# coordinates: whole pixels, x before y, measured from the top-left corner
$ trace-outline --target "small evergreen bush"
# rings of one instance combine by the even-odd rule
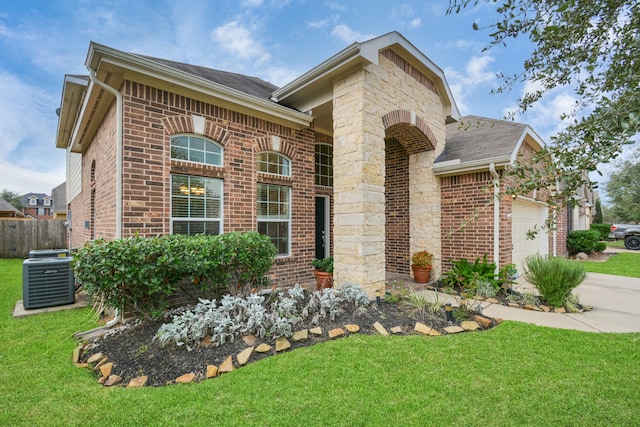
[[[593,230],[576,230],[568,233],[567,240],[567,246],[570,254],[574,255],[580,252],[583,252],[588,254],[594,251],[600,238],[600,232]]]
[[[594,249],[594,252],[602,252],[607,249],[607,245],[605,242],[599,241],[596,245]]]
[[[572,290],[580,284],[584,279],[586,275],[584,267],[579,263],[556,257],[543,257],[537,254],[527,257],[525,260],[527,271],[525,275],[526,280],[537,288],[540,293],[542,299],[549,305],[556,307],[561,307],[565,305]]]
[[[590,226],[590,230],[597,231],[599,234],[599,240],[607,240],[610,233],[610,228],[612,224],[592,223]]]

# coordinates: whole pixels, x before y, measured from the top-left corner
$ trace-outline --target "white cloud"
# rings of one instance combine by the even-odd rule
[[[354,30],[347,26],[343,24],[339,24],[332,30],[331,35],[336,38],[344,42],[349,44],[355,42],[360,42],[368,40],[375,37],[374,35],[370,34],[364,34]]]
[[[464,115],[477,113],[470,110],[469,104],[474,103],[473,97],[477,96],[478,89],[487,89],[493,86],[496,78],[496,72],[489,69],[489,65],[494,61],[493,57],[486,55],[481,56],[474,56],[466,63],[464,72],[460,72],[453,68],[447,68],[445,72],[451,91],[461,113]]]
[[[269,82],[281,87],[299,77],[301,73],[294,71],[289,67],[269,67],[265,72],[263,71],[261,78],[262,78]]]
[[[308,28],[319,29],[324,28],[330,24],[331,20],[329,18],[317,21],[311,21],[307,23]]]
[[[55,132],[57,121],[54,110],[59,100],[49,96],[40,89],[29,85],[12,75],[5,72],[0,72],[0,91],[3,95],[4,102],[0,103],[0,158],[0,188],[6,188],[20,193],[29,191],[49,193],[52,188],[64,181],[65,155],[64,151],[55,148]]]
[[[258,7],[262,5],[263,4],[263,0],[244,0],[241,2],[241,6],[244,7],[250,8],[251,7]]]
[[[411,5],[407,4],[404,4],[398,7],[393,7],[391,14],[391,19],[397,22],[400,28],[407,28],[414,29],[420,27],[422,22],[420,18],[415,17],[415,13]]]
[[[263,63],[269,60],[270,56],[265,50],[261,43],[254,38],[250,29],[246,27],[237,21],[233,21],[214,29],[211,36],[214,42],[219,43],[221,48],[243,60],[254,60],[259,63]]]
[[[349,9],[347,7],[337,2],[326,2],[327,6],[332,10],[336,10],[338,11],[345,12]]]
[[[20,194],[24,194],[30,192],[51,194],[51,190],[65,181],[65,162],[61,163],[60,167],[54,170],[45,172],[32,169],[28,169],[0,159],[0,189],[6,189]],[[59,151],[64,154],[63,150]]]

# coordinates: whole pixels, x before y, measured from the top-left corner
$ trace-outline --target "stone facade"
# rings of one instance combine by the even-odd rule
[[[410,263],[410,253],[426,249],[434,254],[434,273],[440,271],[440,184],[431,169],[436,156],[443,150],[445,116],[442,101],[433,82],[393,52],[383,51],[379,58],[379,65],[370,65],[335,82],[333,86],[335,203],[335,264],[336,280],[364,284],[370,294],[384,288],[387,262],[393,270],[407,274]],[[398,227],[408,239],[403,243],[397,235],[391,247],[399,253],[386,252],[387,237],[386,224],[392,230]],[[401,195],[407,196],[401,217],[397,209]],[[385,200],[392,211],[393,219],[385,214]],[[385,139],[391,151],[385,155]],[[404,170],[396,167],[399,163],[409,167]],[[385,177],[388,187],[385,194]],[[405,256],[404,265],[400,256]]]

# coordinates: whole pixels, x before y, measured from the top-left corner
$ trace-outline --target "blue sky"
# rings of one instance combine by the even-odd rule
[[[461,113],[501,118],[513,108],[524,87],[520,86],[505,94],[493,95],[489,92],[500,84],[496,73],[515,74],[533,48],[526,39],[511,40],[506,48],[498,47],[482,53],[489,40],[487,32],[472,30],[474,21],[481,27],[490,24],[496,16],[492,7],[485,5],[464,10],[461,14],[445,15],[449,0],[384,1],[380,0],[345,1],[299,0],[179,0],[29,0],[18,2],[3,2],[0,6],[0,187],[22,194],[28,192],[50,193],[51,189],[65,180],[65,151],[55,148],[57,118],[55,111],[60,105],[64,74],[88,74],[84,64],[90,40],[124,51],[142,54],[255,76],[281,86],[320,63],[352,43],[397,30],[443,70]],[[570,92],[564,89],[556,89],[532,110],[516,120],[529,124],[546,141],[563,126],[558,116],[570,108],[574,100]]]

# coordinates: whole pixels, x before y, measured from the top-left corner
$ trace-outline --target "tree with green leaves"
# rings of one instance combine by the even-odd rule
[[[594,213],[593,223],[602,224],[603,222],[603,212],[601,200],[598,197],[595,202],[595,215]]]
[[[609,201],[609,212],[616,222],[626,223],[635,222],[640,222],[640,147],[633,154],[630,160],[626,160],[620,163],[616,172],[610,174],[610,180],[604,184],[604,188],[607,194]]]
[[[20,211],[24,208],[22,201],[21,196],[17,193],[12,191],[5,188],[0,193],[0,197],[6,201]]]
[[[491,25],[481,28],[475,23],[473,29],[489,31],[490,42],[485,50],[501,46],[508,48],[509,40],[521,36],[528,37],[534,45],[533,51],[523,64],[520,72],[513,75],[499,75],[501,83],[495,92],[507,91],[519,83],[534,83],[527,86],[536,88],[518,99],[518,108],[509,117],[525,112],[547,93],[558,87],[566,87],[572,90],[577,100],[572,111],[566,111],[561,118],[569,123],[564,130],[552,137],[548,149],[541,150],[529,164],[517,162],[510,173],[517,178],[516,184],[506,189],[509,194],[521,194],[559,185],[560,191],[550,196],[549,205],[563,205],[572,201],[572,196],[583,184],[591,185],[587,171],[597,171],[598,165],[615,159],[627,144],[631,144],[640,131],[640,3],[636,0],[451,0],[447,13],[458,13],[463,8],[485,3],[496,5],[497,18]]]

